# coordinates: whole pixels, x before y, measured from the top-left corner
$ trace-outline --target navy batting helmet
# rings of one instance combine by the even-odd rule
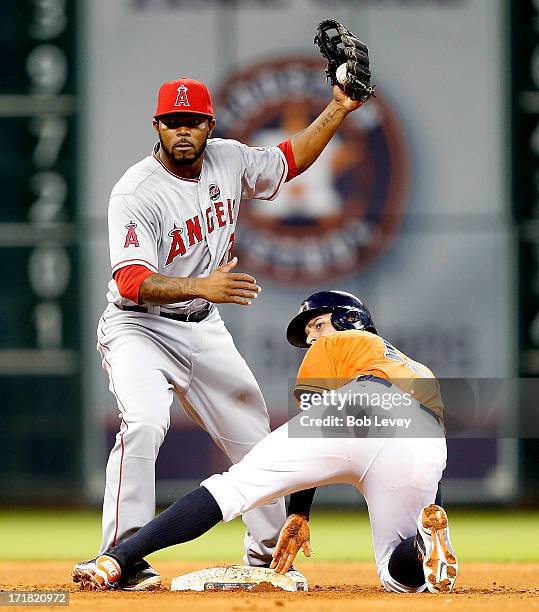
[[[290,322],[287,329],[287,338],[290,344],[297,347],[308,348],[306,341],[307,337],[305,330],[307,323],[315,316],[331,312],[331,321],[334,328],[340,331],[354,329],[368,331],[376,334],[377,332],[369,311],[363,302],[353,294],[341,291],[323,291],[314,294],[307,298],[301,305],[298,313]]]

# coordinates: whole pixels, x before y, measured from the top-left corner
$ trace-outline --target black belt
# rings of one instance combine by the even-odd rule
[[[373,375],[364,375],[356,378],[356,381],[360,381],[367,380],[379,383],[384,385],[388,387],[388,388],[392,386],[392,383],[386,379],[381,378]],[[434,411],[423,404],[420,403],[420,408],[431,416],[443,427],[443,421]]]
[[[214,305],[210,304],[208,306],[201,310],[189,313],[178,313],[160,312],[158,316],[178,321],[187,322],[199,322],[205,319],[210,313]],[[124,311],[130,311],[144,313],[148,313],[147,307],[141,306],[129,306],[117,305],[118,308]]]

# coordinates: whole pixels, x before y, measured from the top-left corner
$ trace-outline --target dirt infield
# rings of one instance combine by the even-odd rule
[[[310,562],[301,567],[309,579],[311,590],[307,593],[173,593],[168,590],[172,576],[219,564],[210,562],[204,564],[163,561],[156,563],[164,578],[164,587],[161,591],[145,593],[106,592],[102,593],[82,592],[69,580],[73,563],[64,561],[36,562],[0,562],[0,590],[22,590],[55,589],[70,590],[70,609],[139,612],[143,610],[224,610],[258,612],[269,610],[319,611],[376,610],[423,610],[431,612],[434,604],[446,610],[460,610],[467,611],[501,609],[539,609],[539,564],[462,564],[455,591],[448,595],[417,594],[401,595],[384,592],[380,587],[372,564],[353,563],[347,564],[333,564]]]

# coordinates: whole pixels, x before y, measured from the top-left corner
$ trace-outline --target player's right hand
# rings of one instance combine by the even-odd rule
[[[256,299],[261,291],[261,287],[256,284],[256,280],[248,274],[231,272],[239,262],[236,256],[231,261],[219,267],[211,273],[208,277],[200,279],[200,287],[199,296],[213,303],[234,303],[242,305],[251,305],[251,300]]]

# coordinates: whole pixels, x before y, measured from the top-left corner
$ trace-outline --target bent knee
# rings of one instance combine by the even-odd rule
[[[127,423],[121,432],[117,435],[117,439],[123,447],[125,456],[137,457],[150,459],[155,461],[160,447],[166,434],[168,426],[161,424],[149,422],[136,422],[134,423]]]

